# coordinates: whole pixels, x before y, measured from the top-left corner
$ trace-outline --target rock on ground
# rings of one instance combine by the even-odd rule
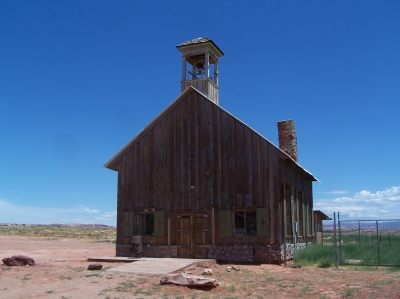
[[[216,279],[207,278],[200,276],[195,276],[184,274],[170,274],[161,278],[160,283],[161,284],[171,284],[185,286],[211,287],[215,287],[220,285]]]
[[[10,258],[3,258],[2,260],[5,265],[8,266],[22,266],[25,265],[21,262],[14,260]]]
[[[31,258],[26,256],[20,255],[15,255],[10,258],[6,258],[2,259],[3,263],[8,266],[23,266],[27,265],[31,266],[35,265],[35,261]]]
[[[16,256],[12,256],[11,259],[21,262],[25,265],[27,265],[31,266],[35,265],[35,261],[31,258],[27,256],[21,255],[14,255]]]
[[[208,268],[205,268],[202,273],[202,275],[212,275],[213,273],[212,269]]]
[[[88,266],[88,270],[101,270],[103,266],[102,264],[91,264]]]

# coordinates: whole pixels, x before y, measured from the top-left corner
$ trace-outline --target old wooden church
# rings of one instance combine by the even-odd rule
[[[116,256],[128,256],[132,236],[141,236],[143,247],[142,256],[157,257],[173,257],[212,258],[223,260],[267,263],[281,261],[283,251],[289,258],[291,250],[285,250],[294,244],[304,244],[314,239],[312,183],[316,178],[297,163],[297,148],[294,123],[290,121],[278,122],[280,149],[244,123],[219,106],[218,61],[224,54],[214,42],[207,38],[199,38],[177,45],[182,54],[182,93],[114,156],[103,166],[118,172],[117,217],[117,233]]]

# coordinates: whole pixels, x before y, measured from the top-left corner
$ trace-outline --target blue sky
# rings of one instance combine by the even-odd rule
[[[180,93],[181,56],[175,45],[197,37],[210,37],[225,54],[219,64],[220,105],[272,142],[277,145],[277,120],[293,119],[296,125],[298,141],[299,163],[322,182],[314,184],[314,206],[329,215],[338,210],[344,218],[400,218],[400,103],[400,1],[39,1],[0,1],[0,223],[99,223],[115,225],[116,211],[117,173],[102,166]]]

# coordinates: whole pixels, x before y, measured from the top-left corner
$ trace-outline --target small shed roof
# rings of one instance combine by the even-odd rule
[[[314,213],[318,215],[319,215],[322,220],[332,220],[332,218],[331,218],[327,215],[321,211],[319,210],[314,210]]]

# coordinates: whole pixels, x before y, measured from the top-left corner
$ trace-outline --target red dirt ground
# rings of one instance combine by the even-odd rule
[[[178,299],[189,298],[293,298],[297,297],[308,298],[400,298],[400,271],[390,271],[384,268],[377,270],[325,269],[314,267],[291,268],[274,265],[237,265],[241,270],[228,272],[225,268],[231,265],[212,265],[213,275],[220,283],[219,287],[211,289],[200,289],[158,284],[162,275],[149,275],[106,271],[110,268],[119,265],[119,263],[103,263],[103,271],[90,271],[86,269],[90,263],[86,259],[90,256],[115,256],[115,244],[101,243],[84,239],[52,239],[40,237],[0,236],[0,260],[13,255],[26,255],[34,259],[38,265],[30,267],[8,267],[4,264],[0,265],[0,298],[110,298],[174,298]],[[199,276],[203,269],[195,268],[186,271]]]

